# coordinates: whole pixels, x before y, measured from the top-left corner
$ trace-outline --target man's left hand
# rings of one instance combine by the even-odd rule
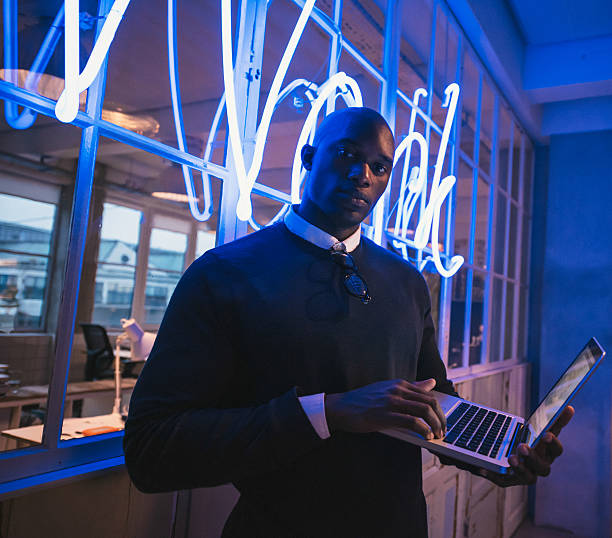
[[[558,438],[561,431],[569,422],[575,413],[573,407],[567,406],[548,431],[542,438],[535,447],[530,447],[526,444],[520,444],[517,451],[508,458],[513,471],[505,476],[485,469],[480,469],[479,474],[501,487],[506,487],[516,485],[530,485],[535,484],[538,476],[549,476],[552,462],[564,451],[562,445]]]

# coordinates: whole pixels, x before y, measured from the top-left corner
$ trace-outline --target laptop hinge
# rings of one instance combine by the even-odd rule
[[[521,443],[523,439],[526,429],[523,424],[517,423],[512,438],[505,455],[507,457],[513,453],[515,446]]]

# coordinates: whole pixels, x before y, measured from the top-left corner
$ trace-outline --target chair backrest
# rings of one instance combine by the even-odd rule
[[[79,323],[83,330],[84,337],[88,351],[100,351],[106,349],[112,354],[113,351],[106,330],[103,326],[97,324]]]
[[[97,379],[111,378],[113,374],[111,367],[113,360],[113,350],[111,345],[105,328],[101,325],[85,323],[79,323],[82,328],[87,348],[87,359],[85,369],[85,379],[89,381]]]

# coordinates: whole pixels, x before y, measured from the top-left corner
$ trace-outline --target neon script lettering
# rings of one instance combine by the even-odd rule
[[[129,4],[130,0],[115,0],[108,14],[82,73],[80,72],[79,59],[79,0],[65,0],[64,8],[65,14],[65,87],[56,104],[55,113],[58,120],[67,123],[72,122],[77,116],[79,105],[79,94],[89,88],[94,81],[105,59],[118,27]]]
[[[456,113],[460,90],[458,84],[452,83],[445,90],[445,100],[442,105],[447,111],[440,144],[435,164],[429,199],[427,199],[429,148],[423,135],[415,130],[416,110],[421,97],[427,97],[427,91],[422,88],[415,90],[408,135],[397,147],[394,159],[394,165],[403,157],[404,159],[398,200],[391,214],[395,213],[393,232],[389,234],[393,241],[394,246],[402,252],[404,258],[408,259],[408,245],[422,251],[431,240],[431,254],[422,261],[419,270],[423,270],[426,263],[431,260],[440,274],[445,277],[453,276],[464,263],[464,258],[459,255],[452,256],[448,268],[443,265],[438,247],[440,214],[442,206],[456,182],[456,176],[449,175],[441,179],[443,166],[451,129]],[[419,219],[413,239],[408,236],[410,220],[419,198],[421,202]],[[409,170],[412,146],[416,143],[419,150],[419,165]]]
[[[238,121],[238,107],[235,87],[231,27],[231,0],[221,0],[222,46],[222,57],[225,92],[221,99],[210,131],[204,158],[205,164],[210,158],[212,145],[224,110],[227,117],[230,147],[239,189],[239,196],[236,212],[239,219],[250,222],[254,228],[261,228],[252,217],[251,193],[262,165],[265,146],[273,114],[280,102],[299,86],[303,86],[311,107],[299,136],[294,155],[291,177],[291,203],[300,203],[299,191],[305,178],[305,170],[301,167],[300,149],[306,143],[312,140],[321,108],[330,99],[342,98],[348,106],[362,106],[362,96],[359,86],[355,80],[343,72],[336,73],[321,85],[299,78],[282,88],[283,82],[296,49],[317,0],[306,0],[275,74],[256,133],[252,162],[247,171]],[[408,246],[421,251],[431,245],[431,253],[420,262],[419,270],[423,270],[426,263],[432,261],[441,275],[447,277],[454,275],[465,261],[461,255],[450,258],[448,268],[443,265],[438,246],[441,208],[456,182],[455,175],[441,176],[451,128],[455,117],[460,88],[455,82],[446,88],[443,106],[447,112],[429,195],[427,201],[429,147],[423,135],[415,130],[416,111],[420,97],[427,98],[427,92],[423,88],[415,91],[408,136],[396,148],[394,165],[404,158],[399,197],[385,226],[387,231],[394,214],[393,231],[388,234],[394,245],[408,259]],[[60,121],[68,123],[76,118],[79,105],[79,94],[92,84],[101,68],[130,0],[116,0],[108,14],[83,72],[79,73],[79,0],[65,0],[64,8],[65,30],[65,87],[56,105],[55,114]],[[176,35],[176,0],[168,0],[168,39],[170,80],[174,120],[180,149],[185,151],[185,141],[177,64]],[[191,169],[183,165],[183,172],[190,210],[195,219],[201,221],[207,220],[212,214],[212,198],[209,175],[201,171],[205,205],[204,211],[199,211]],[[416,230],[410,238],[409,222],[420,199],[419,220]],[[419,165],[409,169],[412,148],[415,143],[419,148]],[[287,203],[269,223],[279,220],[289,208]]]

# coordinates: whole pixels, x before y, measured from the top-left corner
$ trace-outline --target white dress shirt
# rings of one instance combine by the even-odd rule
[[[347,252],[351,252],[356,249],[359,244],[361,236],[361,226],[350,236],[342,242],[330,234],[308,222],[303,218],[291,207],[290,211],[285,215],[284,222],[289,231],[320,248],[328,250],[338,243],[344,243]],[[323,439],[329,438],[330,434],[325,414],[325,393],[320,393],[311,395],[299,397],[300,403],[317,434]]]

